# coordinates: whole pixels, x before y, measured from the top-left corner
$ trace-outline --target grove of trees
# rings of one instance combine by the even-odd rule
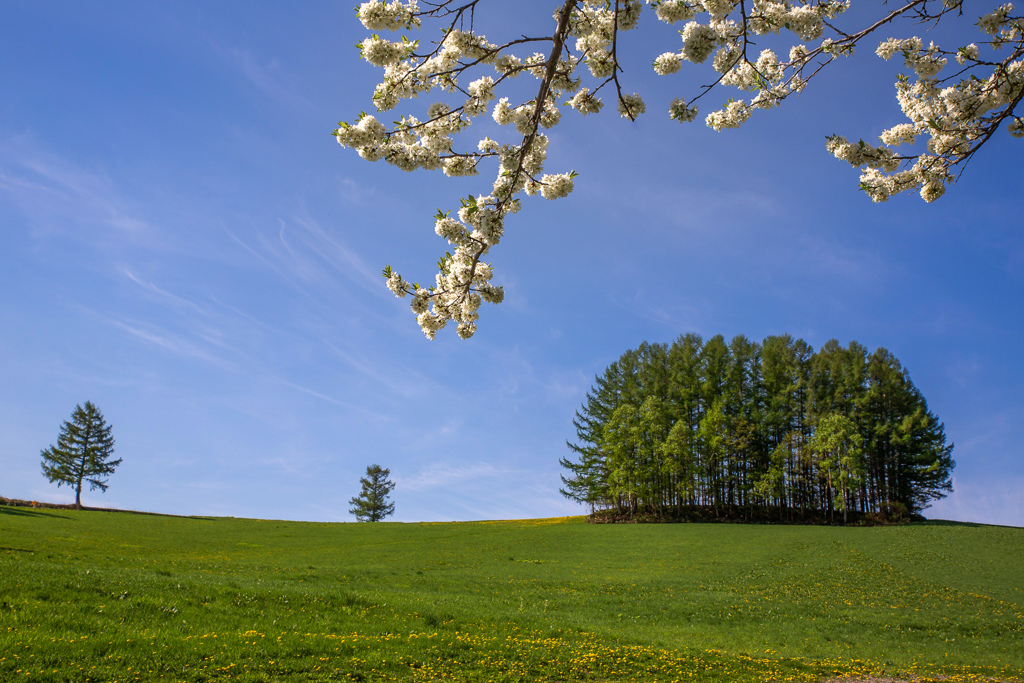
[[[107,477],[112,474],[123,459],[111,459],[114,451],[114,440],[112,436],[112,427],[106,423],[103,415],[95,405],[88,401],[83,406],[78,404],[71,417],[71,421],[63,421],[57,443],[41,451],[43,475],[51,482],[56,482],[58,486],[66,484],[75,489],[76,508],[81,510],[81,495],[83,484],[87,482],[91,489],[107,490]]]
[[[871,352],[855,341],[843,348],[834,338],[816,352],[805,341],[785,335],[767,337],[759,344],[739,335],[728,342],[720,335],[704,341],[699,334],[685,334],[671,344],[644,344],[626,352],[599,375],[574,419],[577,443],[567,443],[574,456],[561,459],[564,496],[597,509],[610,508],[621,514],[677,515],[694,509],[721,516],[755,515],[781,519],[831,519],[853,513],[918,513],[951,490],[953,444],[947,444],[943,426],[896,357],[883,347]]]

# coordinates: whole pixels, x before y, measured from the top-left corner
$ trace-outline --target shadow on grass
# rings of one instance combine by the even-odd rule
[[[71,518],[60,514],[55,514],[55,511],[51,509],[26,507],[10,505],[0,505],[0,514],[14,515],[18,515],[55,518],[66,520],[71,520]]]
[[[73,519],[64,515],[52,514],[56,511],[99,512],[181,518],[205,521],[213,521],[218,518],[205,516],[191,516],[111,508],[82,506],[77,509],[74,504],[35,503],[27,501],[0,497],[0,513],[55,517],[67,520]]]
[[[948,520],[928,520],[921,523],[922,525],[933,526],[975,527],[995,527],[1017,529],[1024,529],[1024,527],[1010,525],[990,524],[967,522]]]

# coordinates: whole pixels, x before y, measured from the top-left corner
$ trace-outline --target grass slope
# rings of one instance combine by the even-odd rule
[[[441,524],[326,524],[215,518],[183,518],[0,507],[0,681],[363,681],[391,680],[516,681],[779,681],[874,675],[1024,680],[1024,529],[937,523],[885,528],[851,528],[723,525],[587,525],[581,518]]]

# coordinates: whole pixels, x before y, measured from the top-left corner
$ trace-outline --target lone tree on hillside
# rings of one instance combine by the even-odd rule
[[[89,482],[91,490],[107,491],[106,477],[113,473],[121,459],[112,460],[114,445],[111,426],[106,423],[102,414],[91,402],[87,401],[84,406],[78,405],[72,415],[71,422],[65,421],[61,428],[57,444],[42,451],[42,472],[50,482],[56,482],[58,486],[66,484],[75,488],[77,509],[81,509],[81,493],[84,482]]]
[[[394,482],[389,480],[390,470],[382,468],[378,465],[374,464],[367,467],[366,477],[360,478],[362,488],[360,494],[349,501],[353,507],[349,510],[361,522],[377,522],[394,513],[394,503],[388,501],[388,495],[395,487]]]
[[[463,339],[475,333],[481,302],[501,303],[504,289],[492,283],[493,267],[485,258],[504,236],[507,217],[520,209],[523,194],[558,199],[574,189],[576,172],[545,173],[549,142],[545,129],[600,111],[606,103],[622,117],[634,121],[650,107],[682,123],[699,119],[716,131],[740,127],[756,112],[774,109],[801,92],[834,63],[858,52],[903,62],[893,80],[905,121],[881,132],[877,141],[853,141],[831,134],[824,149],[860,171],[860,187],[876,203],[903,192],[918,192],[927,203],[939,198],[969,160],[1002,129],[1024,138],[1024,19],[1010,3],[969,3],[962,0],[903,0],[893,3],[850,2],[846,0],[561,0],[515,3],[519,24],[495,20],[483,0],[365,0],[357,9],[358,18],[371,35],[357,45],[364,60],[384,71],[371,99],[378,112],[386,112],[391,126],[364,112],[353,122],[339,121],[336,140],[369,161],[382,160],[403,170],[441,171],[450,178],[492,172],[495,181],[481,184],[482,194],[466,196],[457,210],[438,210],[432,228],[450,244],[432,280],[422,287],[386,266],[387,285],[398,297],[411,296],[411,309],[428,339],[452,321]],[[634,50],[645,51],[667,92],[635,94],[621,61]],[[624,35],[644,23],[641,13],[679,28],[680,37],[656,49],[657,37],[631,41]],[[939,23],[952,30],[938,35],[943,46],[913,34]],[[474,122],[484,119],[487,135],[466,132]],[[536,80],[534,89],[511,83],[522,75]],[[695,80],[678,82],[673,76],[685,68]],[[723,106],[714,94],[725,89],[730,96]]]

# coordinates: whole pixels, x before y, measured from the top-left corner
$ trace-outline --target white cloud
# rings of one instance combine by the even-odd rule
[[[937,502],[924,512],[925,516],[931,519],[944,519],[969,522],[1024,527],[1024,476],[1002,476],[973,479],[969,480],[953,476],[953,492],[947,498]]]
[[[187,309],[206,317],[213,317],[214,315],[212,311],[192,301],[171,293],[157,286],[153,282],[146,281],[127,268],[122,268],[121,271],[123,275],[147,292],[151,294],[154,298],[179,309]]]
[[[39,149],[25,136],[0,141],[0,193],[31,220],[37,233],[57,233],[93,239],[96,235],[82,234],[82,227],[88,225],[102,225],[136,237],[152,237],[153,229],[134,201],[130,200],[119,185],[104,173],[81,167],[61,157]]]
[[[125,318],[116,318],[87,309],[82,310],[104,323],[121,331],[134,338],[156,347],[165,352],[175,355],[203,361],[224,368],[230,368],[234,365],[225,359],[210,352],[202,346],[192,342],[151,323],[132,320]],[[230,351],[235,351],[219,340],[216,345]],[[203,340],[209,342],[210,337]]]
[[[287,84],[296,81],[286,71],[276,58],[264,61],[247,49],[220,47],[211,43],[212,47],[217,54],[221,55],[227,64],[238,71],[254,86],[266,96],[278,104],[291,108],[298,106],[309,109],[313,107],[312,103]]]
[[[400,484],[403,490],[418,491],[428,491],[444,489],[468,481],[476,481],[497,478],[506,478],[513,475],[521,475],[524,471],[500,467],[487,463],[481,463],[469,465],[438,462],[427,466],[414,475],[407,477],[395,477],[396,484]]]

